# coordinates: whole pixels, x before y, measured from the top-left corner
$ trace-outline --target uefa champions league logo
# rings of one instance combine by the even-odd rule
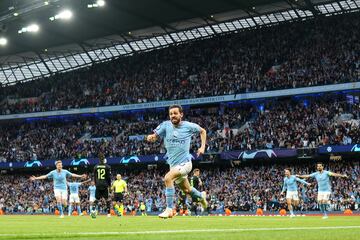
[[[360,152],[360,146],[357,145],[360,145],[360,144],[356,144],[352,147],[351,152]]]
[[[274,150],[259,150],[252,153],[242,152],[241,152],[239,156],[238,155],[238,159],[253,159],[257,157],[262,157],[267,156],[268,158],[277,157],[276,152],[275,154]]]
[[[82,159],[73,159],[70,164],[70,165],[75,166],[85,165],[89,165],[90,164],[88,160],[84,158]]]
[[[126,164],[129,163],[135,163],[140,162],[140,159],[136,156],[132,156],[127,158],[123,157],[120,161],[120,163]]]
[[[327,152],[332,152],[332,147],[328,146],[327,148]]]
[[[24,166],[24,167],[28,168],[35,167],[41,167],[42,165],[42,163],[40,161],[36,160],[32,161],[27,161]]]

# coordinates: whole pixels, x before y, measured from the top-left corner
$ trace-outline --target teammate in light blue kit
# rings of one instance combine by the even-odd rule
[[[310,186],[311,184],[293,175],[291,175],[291,170],[289,169],[285,169],[285,173],[284,182],[281,194],[282,196],[286,190],[286,199],[289,211],[290,211],[290,217],[294,217],[294,208],[297,208],[299,204],[298,187],[297,182],[303,183],[304,184]]]
[[[91,181],[91,179],[88,180],[83,182],[69,182],[68,184],[70,191],[69,203],[68,216],[71,216],[73,207],[72,209],[73,204],[76,206],[78,214],[78,216],[82,216],[82,214],[80,206],[79,189],[81,185]]]
[[[160,138],[164,140],[165,147],[167,151],[167,162],[170,166],[170,171],[165,176],[164,180],[166,188],[165,192],[167,208],[164,212],[159,215],[159,217],[164,218],[172,217],[173,213],[172,210],[174,206],[174,194],[175,196],[174,181],[181,188],[184,193],[190,194],[193,200],[201,202],[204,209],[207,208],[206,196],[205,192],[200,193],[198,190],[190,186],[187,175],[192,169],[192,156],[189,151],[190,149],[191,139],[194,134],[200,133],[201,141],[201,146],[197,152],[197,156],[199,156],[205,152],[206,134],[206,130],[202,128],[197,124],[185,121],[182,121],[183,115],[183,110],[181,106],[177,105],[169,106],[169,113],[170,121],[166,121],[162,123],[154,130],[154,134],[149,135],[145,138],[150,142],[154,142]]]
[[[53,179],[54,189],[54,194],[57,202],[57,206],[60,212],[60,218],[64,218],[63,209],[63,205],[66,206],[67,204],[67,199],[68,195],[67,188],[67,177],[84,178],[87,176],[85,174],[81,175],[78,175],[62,169],[62,163],[59,159],[59,161],[56,161],[56,170],[51,171],[51,172],[46,175],[38,176],[40,177],[31,176],[30,179],[31,181],[47,179]]]
[[[96,192],[96,188],[94,180],[93,182],[92,180],[91,184],[88,189],[89,193],[89,200],[90,210],[92,209],[94,201],[96,200],[95,194]]]
[[[324,170],[324,165],[321,163],[317,163],[317,169],[318,171],[313,173],[309,175],[296,175],[297,177],[306,178],[314,177],[316,180],[318,184],[318,196],[317,200],[319,205],[320,210],[323,214],[323,219],[324,219],[328,218],[327,213],[326,213],[329,202],[329,198],[331,193],[331,189],[330,176],[337,177],[347,178],[347,175],[344,175],[327,171]]]

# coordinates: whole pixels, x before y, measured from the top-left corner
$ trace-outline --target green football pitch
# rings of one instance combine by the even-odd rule
[[[304,239],[309,240],[330,239],[332,240],[339,239],[343,240],[348,239],[360,240],[360,216],[352,216],[348,217],[340,216],[331,216],[327,219],[311,216],[291,218],[287,217],[271,217],[267,216],[263,217],[259,216],[243,217],[236,216],[224,217],[212,216],[214,217],[184,217],[180,216],[170,219],[160,219],[156,217],[114,217],[108,218],[104,216],[98,216],[95,220],[88,216],[76,217],[65,217],[63,220],[56,216],[15,216],[5,215],[0,217],[0,239],[117,239],[154,239],[158,240],[189,239],[193,240],[198,239],[279,239],[283,240],[288,239]]]

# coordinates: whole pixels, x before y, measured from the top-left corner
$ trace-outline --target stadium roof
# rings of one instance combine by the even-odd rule
[[[41,0],[0,0],[0,37],[6,37],[8,44],[0,47],[0,83],[5,84],[13,84],[19,81],[24,81],[51,75],[57,72],[68,71],[93,64],[100,61],[105,61],[139,51],[147,51],[201,38],[214,36],[218,34],[267,25],[272,25],[281,22],[311,18],[320,15],[329,15],[352,11],[358,11],[360,6],[360,0],[327,1],[315,0],[285,0],[281,1],[273,0],[180,0],[106,0],[106,5],[102,8],[88,8],[88,4],[94,4],[98,0],[51,0],[47,1]],[[70,9],[73,13],[73,18],[68,21],[49,21],[50,17],[54,16],[64,9]],[[21,28],[33,23],[38,23],[40,30],[36,33],[17,33]]]
[[[66,0],[48,1],[50,5],[44,5],[44,0],[1,0],[0,7],[1,16],[11,14],[7,20],[1,21],[7,29],[6,35],[8,35],[11,43],[8,47],[0,50],[1,55],[17,53],[31,50],[36,51],[55,46],[74,43],[83,43],[87,40],[115,34],[124,34],[136,30],[156,26],[168,27],[176,29],[176,27],[170,27],[168,24],[186,19],[201,17],[206,18],[213,14],[224,12],[236,9],[242,6],[246,7],[250,7],[247,2],[253,2],[259,5],[273,2],[273,0],[257,0],[253,1],[239,0],[229,0],[228,2],[223,0],[164,0],[107,0],[104,8],[87,8],[88,4],[96,2],[96,0]],[[68,22],[53,22],[49,21],[49,17],[54,16],[60,9],[70,9],[74,12],[74,16],[72,20]],[[27,34],[18,35],[18,30],[31,22],[35,22],[41,25],[41,30],[36,36]],[[22,14],[21,15],[20,11],[30,7],[34,9]],[[20,15],[12,16],[16,11]],[[14,9],[8,10],[11,5]]]

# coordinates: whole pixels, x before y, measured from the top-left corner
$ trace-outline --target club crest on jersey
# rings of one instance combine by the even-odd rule
[[[174,131],[173,133],[173,137],[177,138],[178,136],[178,131]]]

